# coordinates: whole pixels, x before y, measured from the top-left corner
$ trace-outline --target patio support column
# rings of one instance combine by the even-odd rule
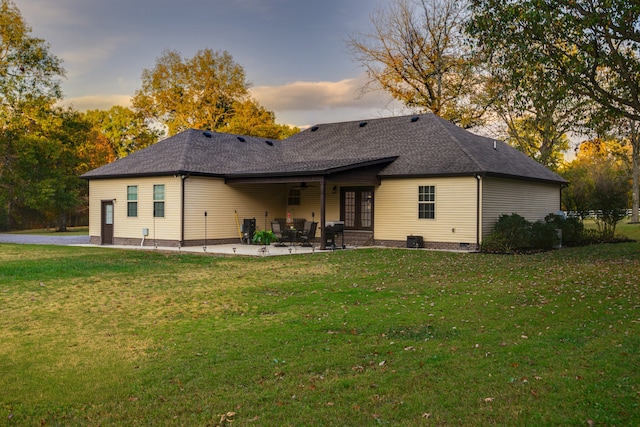
[[[320,220],[321,240],[320,249],[325,251],[326,247],[326,243],[325,226],[326,220],[325,215],[326,215],[325,211],[326,207],[326,178],[323,176],[320,182]]]

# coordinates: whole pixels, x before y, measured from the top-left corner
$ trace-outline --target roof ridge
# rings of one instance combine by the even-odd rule
[[[466,148],[459,140],[460,139],[456,138],[445,124],[451,122],[446,121],[442,118],[434,114],[432,115],[437,118],[438,126],[444,130],[461,150],[471,161],[474,165],[475,164],[479,171],[483,170],[483,166]],[[459,128],[459,130],[466,132],[470,132],[465,129]]]
[[[192,143],[193,139],[194,132],[199,132],[197,133],[204,132],[198,130],[194,128],[188,128],[189,133],[188,136],[182,144],[180,144],[180,155],[178,159],[178,166],[177,170],[183,171],[188,169],[187,166],[187,154],[189,150],[189,145]]]

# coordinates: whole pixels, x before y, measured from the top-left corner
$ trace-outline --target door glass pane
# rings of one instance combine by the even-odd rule
[[[359,225],[363,228],[368,228],[372,226],[372,199],[373,195],[371,191],[361,191],[360,208],[360,218],[361,224]]]
[[[105,207],[105,224],[108,225],[112,225],[113,223],[113,205],[111,204],[106,204]]]
[[[355,227],[356,215],[356,191],[346,191],[344,194],[344,223],[345,227]]]

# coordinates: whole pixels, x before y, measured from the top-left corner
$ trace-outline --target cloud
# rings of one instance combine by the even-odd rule
[[[380,92],[370,92],[362,93],[361,88],[365,85],[364,77],[359,77],[332,82],[328,81],[311,82],[307,81],[299,81],[279,86],[257,86],[251,90],[252,95],[267,109],[278,111],[305,111],[344,108],[385,108],[394,103],[387,94]]]
[[[90,43],[77,49],[64,51],[60,56],[62,58],[67,69],[69,78],[84,74],[93,69],[101,67],[112,57],[119,47],[125,44],[128,40],[117,38],[109,38]]]
[[[277,86],[258,86],[251,89],[251,94],[263,107],[276,113],[277,121],[295,125],[302,128],[319,123],[339,122],[353,120],[410,114],[410,111],[399,102],[394,100],[387,94],[380,91],[363,93],[362,88],[366,84],[365,75],[355,78],[345,79],[338,81],[299,81]]]
[[[77,110],[82,111],[90,110],[94,109],[107,110],[116,105],[127,107],[131,107],[131,95],[113,94],[109,95],[92,95],[68,98],[60,102],[60,105],[65,106],[71,106]]]

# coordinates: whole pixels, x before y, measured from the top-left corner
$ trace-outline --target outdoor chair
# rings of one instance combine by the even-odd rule
[[[305,218],[293,218],[292,224],[294,229],[298,231],[302,231],[304,228],[305,223],[307,222]]]
[[[283,244],[284,238],[284,234],[278,221],[272,221],[271,224],[272,231],[277,239],[278,243],[274,246],[285,246],[284,242]]]
[[[275,218],[274,221],[278,222],[280,225],[280,229],[281,231],[285,229],[287,227],[286,218]]]
[[[308,247],[312,246],[311,242],[315,237],[317,226],[317,222],[305,221],[302,232],[299,237],[300,241],[302,242],[302,246]]]

